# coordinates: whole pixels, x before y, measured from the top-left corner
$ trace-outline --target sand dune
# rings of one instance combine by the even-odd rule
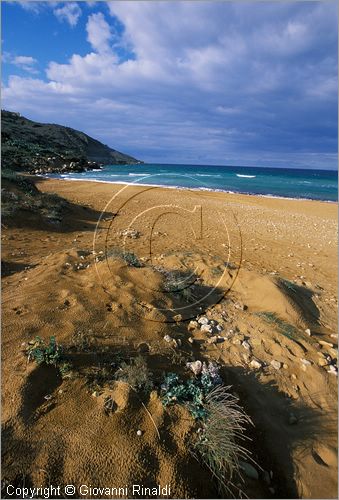
[[[336,319],[337,309],[335,256],[336,206],[324,203],[266,199],[232,195],[188,192],[134,187],[112,200],[120,187],[84,182],[41,181],[39,189],[60,194],[75,204],[59,226],[16,227],[15,223],[3,231],[3,258],[6,264],[3,280],[3,452],[3,479],[16,484],[82,484],[119,486],[139,483],[147,486],[171,484],[171,498],[215,498],[219,491],[210,471],[190,454],[189,442],[196,425],[186,409],[178,405],[165,408],[156,389],[143,399],[124,382],[114,381],[114,365],[142,354],[156,384],[160,384],[165,372],[172,371],[185,376],[187,360],[218,361],[225,384],[230,384],[255,425],[248,428],[249,446],[259,472],[258,481],[245,476],[240,488],[251,498],[292,497],[315,498],[337,498],[337,434]],[[72,366],[72,376],[62,379],[56,368],[27,362],[27,343],[37,335],[47,340],[54,335],[65,348]],[[216,341],[199,327],[188,327],[190,320],[202,317],[220,327]],[[194,215],[193,206],[203,206],[203,232]],[[166,214],[153,225],[155,207],[166,206]],[[115,402],[114,411],[107,415],[104,410],[108,398]],[[190,210],[193,219],[185,222],[181,210]],[[168,335],[175,343],[165,342]],[[98,215],[105,210],[97,226]]]

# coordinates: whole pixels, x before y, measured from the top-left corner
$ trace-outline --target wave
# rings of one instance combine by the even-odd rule
[[[216,177],[220,178],[222,176],[219,174],[192,174],[199,177]]]
[[[147,173],[130,173],[127,175],[132,176],[147,176],[151,174]]]
[[[254,178],[257,176],[255,175],[250,175],[240,174],[236,174],[237,177],[244,178]]]
[[[274,198],[291,200],[310,201],[310,202],[315,201],[327,203],[338,203],[337,200],[322,199],[318,198],[313,198],[310,196],[304,196],[296,197],[286,196],[269,193],[258,193],[250,191],[244,191],[240,190],[232,191],[227,189],[200,187],[191,187],[187,186],[171,185],[144,183],[141,184],[137,182],[115,181],[92,179],[87,178],[85,182],[94,182],[112,184],[118,185],[146,187],[146,186],[170,189],[193,191],[201,191],[234,194],[247,195],[266,198]],[[57,177],[53,177],[49,174],[44,174],[40,177],[49,178],[60,178],[65,181],[78,181],[83,182],[83,180],[75,177],[62,177],[62,174]]]

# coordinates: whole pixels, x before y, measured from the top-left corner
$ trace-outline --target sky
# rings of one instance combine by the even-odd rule
[[[336,169],[337,165],[338,139],[338,5],[336,1],[255,2],[173,1],[49,2],[9,1],[1,2],[2,20],[2,108],[19,112],[30,119],[65,125],[81,130],[114,148],[147,162]]]

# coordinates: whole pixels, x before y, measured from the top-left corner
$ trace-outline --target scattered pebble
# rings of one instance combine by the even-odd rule
[[[174,340],[170,335],[166,335],[162,338],[168,343],[169,343],[173,341]]]
[[[333,365],[329,365],[329,369],[326,371],[330,374],[336,375],[336,376],[338,375],[338,371],[337,368]]]
[[[194,343],[194,339],[191,337],[189,337],[188,340],[189,343],[193,344]]]
[[[325,347],[333,348],[333,344],[322,340],[321,341],[320,339],[319,344]]]
[[[311,336],[311,331],[308,327],[305,331],[305,333],[309,336]]]
[[[120,236],[124,236],[129,238],[136,239],[140,237],[140,232],[136,230],[132,229],[126,229],[122,231],[120,231]]]
[[[250,367],[254,369],[259,369],[263,366],[262,365],[258,360],[254,359],[253,358],[249,364]]]
[[[245,349],[250,350],[251,347],[249,343],[245,340],[245,341],[242,342],[242,345]]]
[[[318,365],[322,367],[328,365],[328,361],[323,357],[321,357],[320,359],[319,357],[318,364]]]
[[[201,328],[200,329],[202,333],[212,333],[212,326],[207,324],[202,324]]]
[[[202,325],[207,325],[209,322],[208,318],[205,316],[203,316],[198,319],[198,323]]]
[[[312,364],[310,361],[305,359],[306,358],[301,358],[300,360],[303,365],[308,366]]]
[[[199,360],[195,360],[197,361],[191,362],[186,363],[186,365],[195,375],[199,375],[201,373],[202,369],[202,362]]]
[[[96,398],[100,396],[98,395],[100,395],[98,391],[95,391],[91,394],[93,395],[91,396]]]
[[[198,322],[196,321],[190,321],[190,323],[188,325],[188,331],[190,331],[194,330],[198,328]]]
[[[273,368],[277,370],[280,370],[281,366],[281,363],[280,362],[275,360],[271,360],[271,362],[270,363]]]
[[[259,479],[259,475],[257,471],[252,465],[242,461],[239,461],[239,465],[241,469],[247,477],[254,480],[258,480]]]
[[[141,435],[143,434],[141,430],[139,430],[141,429],[137,430],[136,434],[139,436],[143,436]]]

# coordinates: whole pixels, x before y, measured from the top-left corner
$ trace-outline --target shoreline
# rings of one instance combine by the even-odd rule
[[[20,210],[3,230],[3,336],[4,396],[3,427],[15,421],[16,435],[8,437],[11,447],[3,467],[8,477],[15,478],[19,467],[28,471],[34,484],[40,484],[36,464],[46,467],[56,452],[54,436],[62,438],[68,465],[57,471],[56,482],[63,484],[84,469],[82,484],[90,484],[92,474],[85,472],[88,461],[101,473],[100,484],[129,484],[129,471],[144,464],[142,439],[152,454],[183,477],[177,450],[185,463],[189,460],[184,439],[192,434],[185,415],[168,413],[166,418],[159,394],[155,393],[146,405],[162,436],[175,436],[174,449],[164,450],[156,438],[153,424],[124,382],[111,383],[118,367],[141,353],[152,378],[160,385],[166,372],[176,372],[186,378],[187,361],[209,359],[222,367],[225,383],[233,385],[254,424],[252,452],[261,468],[271,463],[278,498],[337,498],[337,444],[333,438],[333,430],[337,425],[337,242],[338,220],[337,206],[329,203],[218,192],[82,180],[76,184],[52,178],[31,176],[42,195],[57,195],[67,202],[57,223],[45,217],[54,211],[54,204],[42,206],[47,212]],[[22,349],[36,334],[47,343],[52,336],[65,348],[75,372],[64,380],[57,379],[55,373],[32,363],[27,370],[27,357]],[[176,482],[172,485],[176,498],[216,498],[208,472],[193,461],[195,477],[204,477],[203,484],[189,483],[189,494]],[[14,448],[19,439],[28,432],[43,440],[45,446],[32,457]],[[254,490],[252,482],[246,483],[246,495],[250,498],[268,498],[267,484],[258,477]],[[188,329],[188,319],[203,316],[220,333],[212,337],[200,328]],[[177,290],[178,280],[194,274],[200,278],[186,291]],[[117,450],[117,463],[127,463],[127,469],[112,469],[112,442]],[[299,453],[309,444],[326,463],[326,468],[310,454]],[[104,404],[111,397],[119,410],[108,418]],[[303,421],[306,410],[314,424],[305,435]],[[298,484],[290,474],[290,466],[299,471]],[[158,476],[165,485],[167,479],[159,468]],[[319,408],[326,408],[326,418],[320,418]],[[126,421],[131,423],[135,432],[126,431]],[[149,480],[149,471],[144,469],[143,481]],[[65,421],[72,432],[65,435]],[[108,377],[112,361],[118,360]],[[46,394],[51,395],[51,402],[43,400]],[[79,422],[79,407],[84,418]],[[143,430],[141,437],[134,429]]]
[[[247,192],[236,191],[199,187],[201,188],[195,187],[171,186],[160,184],[144,184],[133,182],[110,181],[94,179],[83,179],[59,177],[58,178],[50,177],[46,175],[36,175],[35,177],[41,178],[45,180],[54,181],[86,182],[104,184],[110,184],[125,187],[125,186],[148,187],[153,187],[162,189],[166,189],[182,191],[196,192],[217,193],[242,196],[247,196],[253,198],[259,198],[283,200],[294,201],[314,202],[334,204],[338,204],[338,200],[324,200],[309,198],[280,196],[271,194],[263,194]]]

